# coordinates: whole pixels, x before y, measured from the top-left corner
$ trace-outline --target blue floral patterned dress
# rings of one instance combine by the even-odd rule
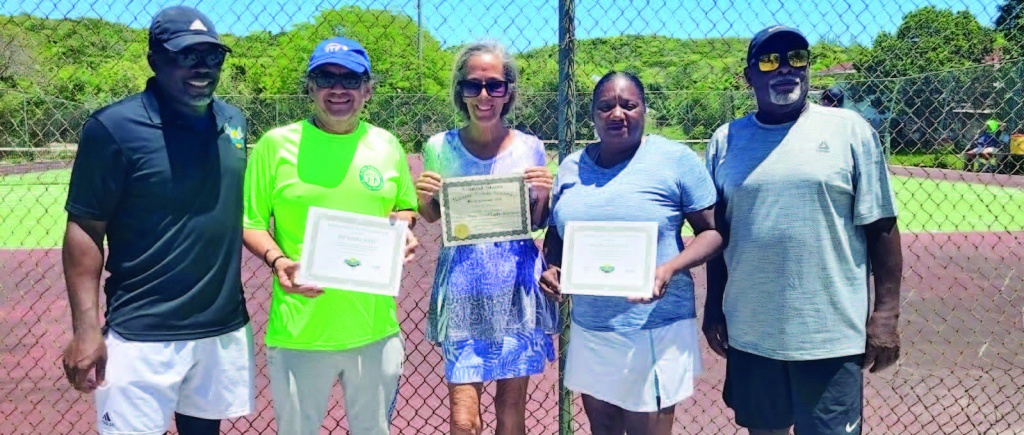
[[[557,307],[539,288],[539,276],[543,269],[543,259],[533,240],[512,241],[443,247],[438,258],[428,314],[427,338],[441,346],[445,361],[446,377],[449,383],[472,383],[526,376],[541,373],[547,363],[555,359],[551,334],[558,333],[559,325]],[[521,173],[526,167],[546,165],[543,145],[536,137],[517,131],[512,145],[492,159],[482,160],[475,157],[462,144],[457,129],[431,136],[423,151],[425,170],[439,173],[443,178]]]

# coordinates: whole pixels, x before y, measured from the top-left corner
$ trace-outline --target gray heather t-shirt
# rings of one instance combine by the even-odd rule
[[[729,275],[723,300],[730,345],[747,352],[778,360],[811,360],[853,355],[866,351],[866,323],[869,312],[869,261],[863,225],[897,214],[886,163],[875,132],[857,113],[811,104],[796,122],[782,125],[763,125],[752,114],[718,128],[708,145],[706,163],[716,186],[725,218],[719,225],[729,236],[724,255]]]

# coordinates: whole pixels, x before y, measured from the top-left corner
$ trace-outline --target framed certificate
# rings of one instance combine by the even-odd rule
[[[564,230],[563,260],[560,285],[562,293],[602,296],[652,297],[657,256],[657,222],[569,222]]]
[[[298,280],[301,284],[312,285],[327,289],[339,289],[385,295],[398,296],[403,265],[405,240],[409,224],[405,221],[331,210],[310,206],[302,250],[301,263],[298,273]]]
[[[531,220],[528,188],[521,173],[520,175],[466,177],[450,178],[443,181],[439,199],[441,212],[441,218],[444,246],[450,246],[531,238]]]

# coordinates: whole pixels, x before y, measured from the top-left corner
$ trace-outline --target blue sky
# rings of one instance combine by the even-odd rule
[[[577,0],[577,37],[586,38],[624,34],[653,34],[685,38],[733,36],[747,37],[764,26],[777,23],[793,25],[804,31],[813,42],[825,37],[846,44],[854,42],[868,43],[882,30],[895,30],[907,12],[929,5],[956,10],[969,10],[983,25],[993,25],[1000,0],[943,0],[936,2],[917,0],[846,0],[790,1],[752,0]],[[182,3],[195,6],[211,17],[221,32],[239,35],[262,29],[277,32],[288,30],[296,23],[307,22],[321,10],[351,5],[386,9],[417,18],[417,0],[359,0],[325,1],[295,0],[223,0],[219,1],[177,0],[132,1],[128,0],[0,0],[0,14],[8,15],[24,13],[52,18],[98,17],[140,28],[148,26],[151,16],[163,7]],[[420,0],[423,26],[447,47],[482,38],[497,39],[517,52],[557,42],[558,0],[495,0],[491,2],[476,0]]]

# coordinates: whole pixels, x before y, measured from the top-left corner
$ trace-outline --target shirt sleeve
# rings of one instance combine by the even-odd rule
[[[126,182],[128,165],[122,149],[110,132],[99,120],[90,117],[83,126],[71,176],[65,209],[70,215],[98,221],[109,221],[113,215],[123,193]]]
[[[866,225],[880,219],[897,216],[896,202],[892,188],[889,172],[883,151],[877,133],[864,121],[855,124],[853,141],[854,175],[855,196],[854,203],[854,225]]]
[[[407,156],[400,143],[396,140],[395,144],[398,148],[398,160],[396,163],[397,167],[396,169],[399,175],[397,194],[394,209],[396,211],[409,210],[414,211],[418,211],[418,204],[415,186],[412,179],[411,172]]]
[[[705,209],[714,205],[717,199],[716,189],[709,173],[695,152],[686,147],[680,157],[678,186],[680,193],[680,201],[681,209],[684,214],[692,213]]]
[[[552,188],[550,193],[551,197],[550,210],[548,218],[548,229],[557,228],[556,215],[556,208],[560,195],[562,186],[560,181],[564,175],[560,169],[556,175],[555,175]],[[561,164],[558,168],[561,169]]]
[[[436,148],[431,137],[423,146],[422,152],[424,171],[439,173],[438,162],[438,158]]]
[[[264,135],[256,144],[247,164],[244,182],[244,208],[243,225],[244,229],[263,230],[269,230],[270,220],[272,215],[273,191],[276,184],[274,162],[274,142],[268,135]]]
[[[534,162],[533,162],[535,166],[546,167],[548,163],[547,160],[547,155],[544,143],[538,138],[534,137]]]

